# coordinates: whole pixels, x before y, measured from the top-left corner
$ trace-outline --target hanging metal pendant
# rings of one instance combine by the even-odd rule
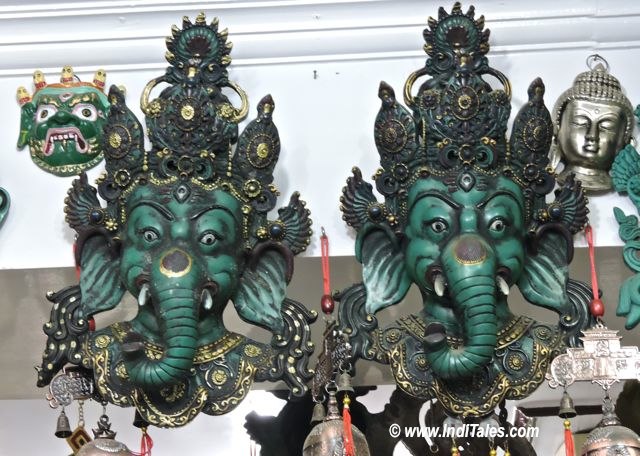
[[[614,407],[611,400],[608,396],[604,398],[603,409],[603,418],[599,424],[588,436],[581,450],[581,456],[609,456],[613,455],[630,456],[640,456],[640,438],[631,430],[621,425],[619,420],[614,411]]]
[[[323,422],[315,426],[305,440],[303,447],[303,456],[342,456],[344,453],[344,424],[338,409],[338,405],[334,391],[329,392],[329,398],[327,406],[327,415]],[[351,427],[355,452],[356,456],[369,456],[370,454],[364,434],[356,427],[352,425]]]
[[[555,139],[551,159],[551,166],[555,169],[561,161],[565,164],[558,181],[562,182],[573,172],[581,182],[584,189],[592,191],[605,191],[613,188],[609,171],[618,152],[629,143],[633,128],[633,109],[629,100],[624,94],[619,80],[609,73],[609,66],[603,58],[596,54],[586,59],[590,70],[579,74],[575,79],[573,85],[562,94],[556,102],[553,110]]]
[[[575,417],[577,414],[575,409],[573,400],[567,391],[565,389],[560,403],[560,407],[558,415],[560,417],[566,419]]]
[[[84,445],[77,454],[77,456],[134,456],[134,454],[122,443],[115,440],[116,433],[111,430],[111,424],[107,415],[103,413],[100,417],[98,423],[98,428],[92,430],[96,439]]]
[[[59,438],[66,438],[72,435],[69,420],[63,408],[58,418],[56,427],[55,436]]]

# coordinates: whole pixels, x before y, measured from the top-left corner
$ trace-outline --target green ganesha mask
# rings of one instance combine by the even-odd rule
[[[102,159],[102,133],[109,107],[107,97],[103,91],[106,77],[104,70],[97,70],[92,83],[85,83],[75,80],[72,68],[67,66],[63,68],[60,83],[47,84],[41,71],[35,71],[34,76],[35,92],[32,97],[24,87],[18,88],[17,96],[21,107],[20,133],[17,146],[21,150],[28,145],[33,162],[44,170],[59,176],[76,175],[98,164]]]
[[[356,256],[363,265],[363,282],[341,292],[341,323],[350,334],[355,356],[390,364],[399,389],[422,399],[437,398],[452,416],[486,416],[503,400],[527,397],[543,380],[549,361],[567,344],[574,343],[579,330],[588,322],[588,287],[568,279],[568,266],[573,254],[573,235],[586,223],[586,202],[579,183],[569,177],[549,204],[544,200],[556,183],[547,168],[552,129],[550,115],[543,103],[544,85],[538,78],[529,86],[529,98],[516,117],[509,142],[505,136],[510,112],[510,86],[506,77],[488,65],[488,30],[483,30],[483,17],[475,21],[473,7],[465,14],[457,3],[450,15],[441,8],[438,21],[431,18],[424,33],[428,57],[425,67],[410,75],[405,87],[405,99],[411,113],[396,100],[394,90],[383,81],[378,94],[383,104],[375,122],[375,139],[381,166],[374,177],[376,188],[385,200],[379,203],[357,167],[343,191],[342,208],[346,222],[357,230]],[[386,328],[377,328],[376,311],[399,303],[414,283],[422,294],[423,310],[417,315],[407,315]],[[543,324],[525,316],[512,315],[508,306],[509,290],[516,285],[530,303],[553,310],[559,315],[558,325]],[[493,90],[482,76],[497,76],[505,90]],[[413,96],[412,87],[421,76],[430,76]]]
[[[175,28],[167,46],[170,66],[164,75],[150,82],[141,101],[152,149],[145,151],[143,129],[125,103],[123,93],[113,86],[109,93],[111,108],[104,129],[105,175],[99,179],[97,192],[107,204],[104,208],[84,175],[74,182],[66,202],[67,221],[77,233],[77,262],[81,269],[80,284],[49,296],[54,305],[51,320],[44,328],[49,337],[37,384],[45,386],[66,362],[81,366],[92,378],[100,398],[121,406],[135,406],[143,421],[159,426],[170,427],[185,425],[200,412],[216,415],[231,411],[244,398],[254,381],[285,381],[294,397],[304,396],[309,375],[307,362],[314,345],[309,341],[309,324],[316,316],[298,303],[286,298],[285,291],[293,271],[293,256],[306,248],[311,234],[309,212],[295,193],[274,221],[266,217],[275,206],[278,193],[272,182],[280,147],[278,132],[272,120],[274,101],[266,95],[257,106],[258,115],[238,137],[238,123],[247,115],[246,94],[227,77],[231,44],[226,42],[226,32],[218,31],[217,20],[208,26],[201,14],[193,24],[186,17],[181,30]],[[230,299],[241,318],[272,333],[272,343],[260,343],[226,329],[222,316]],[[134,319],[93,330],[93,316],[118,306],[127,291],[137,298],[138,310]],[[222,92],[223,87],[237,91],[242,100],[243,107],[237,110]],[[168,83],[157,99],[148,100],[154,85]]]

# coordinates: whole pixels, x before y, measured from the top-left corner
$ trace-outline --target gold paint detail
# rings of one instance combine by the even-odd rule
[[[268,144],[264,143],[259,143],[261,144],[258,144],[256,149],[256,153],[260,158],[264,159],[268,157],[270,153],[270,148]]]
[[[221,369],[217,369],[211,373],[211,380],[215,385],[220,386],[224,384],[225,384],[228,379],[228,377],[225,371]]]
[[[163,257],[160,261],[160,271],[164,276],[173,278],[177,277],[181,277],[187,274],[191,271],[193,262],[191,256],[187,253],[177,248],[172,248],[163,255]],[[186,267],[179,271],[173,271],[166,269],[163,263],[164,258],[175,252],[182,252],[187,259],[188,263]]]
[[[253,380],[257,369],[252,363],[243,358],[241,358],[236,378],[238,378],[234,386],[233,393],[218,400],[212,401],[205,411],[206,413],[214,415],[222,415],[234,409],[245,397],[250,390],[253,383]]]
[[[110,146],[114,148],[118,148],[120,147],[122,143],[122,139],[120,135],[116,132],[113,132],[109,137],[109,142]]]
[[[117,377],[123,380],[128,380],[129,378],[128,373],[124,364],[125,363],[118,363],[115,368],[115,372]]]
[[[102,349],[107,347],[111,344],[112,340],[113,339],[109,336],[105,335],[98,335],[100,336],[96,337],[94,343],[96,347]]]
[[[429,370],[428,361],[421,353],[407,353],[407,347],[402,337],[400,342],[389,346],[385,344],[388,331],[378,332],[373,344],[372,353],[377,361],[390,364],[396,383],[400,389],[413,396],[427,399],[435,398],[442,403],[448,413],[465,417],[481,417],[491,413],[503,399],[517,400],[528,396],[544,381],[544,377],[554,353],[562,348],[562,338],[560,333],[542,325],[538,326],[532,318],[514,317],[504,325],[498,333],[498,343],[497,350],[503,350],[524,337],[531,337],[533,346],[529,368],[525,369],[525,360],[516,352],[507,354],[505,359],[508,366],[517,373],[515,378],[508,377],[504,371],[497,373],[488,384],[483,377],[470,379],[470,387],[474,387],[472,382],[479,381],[484,383],[478,384],[479,396],[471,399],[457,395],[454,388],[449,388],[447,382],[437,378],[431,383],[424,381],[423,377],[411,373],[407,367],[413,359],[416,367],[419,371]],[[398,320],[397,324],[411,336],[421,340],[424,335],[425,323],[418,315],[409,315]],[[447,340],[450,346],[458,338],[448,336]]]
[[[164,399],[169,403],[174,403],[181,399],[185,396],[186,388],[185,383],[180,383],[163,388],[160,391],[160,396]]]
[[[189,121],[193,119],[195,115],[195,111],[194,107],[188,104],[185,104],[181,109],[180,113],[182,118],[185,120]]]
[[[253,344],[247,344],[244,348],[244,354],[249,357],[253,358],[261,355],[262,353],[262,349],[257,346]]]
[[[152,402],[143,390],[135,390],[133,397],[133,401],[142,418],[149,423],[159,427],[179,427],[186,424],[195,418],[206,405],[208,394],[206,390],[203,386],[199,386],[190,400],[184,407],[173,413],[169,414],[162,411]]]

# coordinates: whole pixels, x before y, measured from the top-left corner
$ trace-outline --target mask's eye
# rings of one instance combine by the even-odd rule
[[[446,222],[442,220],[436,220],[430,223],[430,225],[431,229],[436,233],[441,233],[447,230],[448,226]]]
[[[501,233],[505,231],[507,227],[507,224],[505,220],[501,218],[496,218],[490,223],[489,228],[490,230],[494,232]]]
[[[154,230],[149,228],[147,228],[142,231],[142,235],[145,241],[149,242],[153,242],[160,238],[159,237],[158,233]]]
[[[37,123],[41,123],[46,121],[56,114],[57,110],[56,106],[50,105],[42,105],[37,108],[35,118]]]
[[[202,234],[199,240],[199,242],[205,245],[209,246],[214,244],[217,240],[216,235],[210,232],[207,232]]]
[[[96,107],[90,104],[80,103],[73,108],[72,114],[79,118],[83,120],[90,121],[95,121],[98,115]]]

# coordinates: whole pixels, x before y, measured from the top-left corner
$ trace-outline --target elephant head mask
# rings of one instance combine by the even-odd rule
[[[505,137],[510,110],[510,86],[506,77],[488,65],[488,30],[483,30],[483,18],[475,20],[473,7],[465,14],[457,3],[450,15],[441,8],[438,20],[431,19],[424,33],[428,57],[425,67],[410,75],[405,87],[405,100],[413,112],[409,112],[396,100],[394,90],[383,82],[378,90],[382,105],[375,122],[375,139],[381,166],[374,176],[376,188],[385,200],[379,203],[357,167],[343,191],[342,206],[345,221],[357,230],[356,256],[363,265],[363,283],[341,292],[341,323],[345,326],[357,356],[390,364],[399,387],[415,397],[439,399],[451,415],[485,416],[501,401],[526,396],[540,384],[551,356],[572,339],[586,319],[587,288],[569,280],[568,267],[573,251],[572,234],[580,230],[586,221],[586,202],[579,183],[570,178],[556,193],[555,201],[546,204],[545,197],[554,188],[555,178],[547,169],[552,130],[550,115],[543,103],[544,85],[539,78],[530,85],[528,100],[516,117],[509,142]],[[559,313],[559,326],[546,325],[511,314],[507,302],[510,288],[517,286],[528,301]],[[421,293],[424,308],[419,314],[405,316],[387,328],[379,329],[373,313],[400,302],[414,283]],[[504,90],[493,90],[485,80],[487,74],[496,77],[504,84]],[[414,96],[411,89],[418,77],[430,76]]]
[[[79,285],[48,296],[55,303],[51,321],[44,327],[49,339],[37,382],[43,386],[67,361],[90,370],[99,396],[120,406],[135,406],[143,420],[158,426],[181,426],[201,412],[220,415],[234,408],[244,397],[254,381],[284,380],[295,397],[306,393],[307,361],[313,347],[308,338],[309,324],[316,316],[284,295],[292,273],[293,256],[306,248],[311,234],[309,212],[295,193],[273,222],[266,215],[275,206],[278,193],[272,182],[280,147],[278,132],[271,119],[275,104],[269,95],[258,103],[258,115],[238,137],[238,123],[247,115],[246,94],[227,77],[230,45],[226,43],[226,32],[218,31],[217,20],[208,25],[201,14],[193,24],[186,18],[182,30],[175,28],[168,44],[167,59],[171,65],[163,76],[149,82],[140,105],[146,117],[151,150],[144,150],[143,129],[125,103],[123,93],[113,86],[109,93],[110,109],[103,135],[106,172],[98,181],[97,193],[107,202],[104,208],[84,175],[74,182],[66,202],[67,221],[78,234],[76,254],[81,273]],[[231,300],[241,318],[274,334],[272,344],[259,343],[225,328],[221,315]],[[93,316],[118,306],[127,291],[137,298],[138,310],[135,318],[93,331]],[[244,106],[235,109],[221,90],[226,86],[238,92]],[[169,84],[156,99],[148,100],[152,88],[160,82]]]

